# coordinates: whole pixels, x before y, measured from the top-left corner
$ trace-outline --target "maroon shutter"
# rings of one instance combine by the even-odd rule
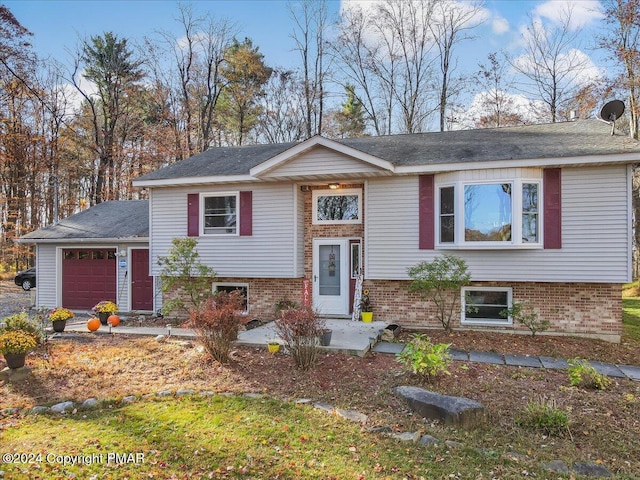
[[[543,202],[544,208],[544,249],[560,249],[562,246],[561,223],[561,168],[552,168],[543,170],[543,180],[544,198]]]
[[[239,232],[240,236],[252,236],[252,191],[240,191],[240,206],[239,210],[240,214],[240,223]]]
[[[188,225],[187,232],[188,236],[199,236],[199,194],[188,194],[188,210],[187,214],[188,218]]]
[[[435,232],[434,225],[435,220],[434,216],[435,214],[434,175],[421,175],[419,178],[419,249],[434,249]]]

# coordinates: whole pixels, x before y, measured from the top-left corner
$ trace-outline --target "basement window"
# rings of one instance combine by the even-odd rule
[[[462,289],[462,314],[461,323],[468,325],[512,325],[512,318],[506,315],[504,311],[512,307],[512,289],[505,287],[466,287]]]

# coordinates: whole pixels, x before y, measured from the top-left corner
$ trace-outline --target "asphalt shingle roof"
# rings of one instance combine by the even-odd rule
[[[618,132],[614,137],[610,135],[611,127],[606,123],[596,119],[589,119],[562,123],[483,129],[398,135],[334,140],[336,142],[387,161],[396,166],[423,166],[475,162],[574,157],[578,156],[609,155],[635,152],[640,154],[640,143]],[[187,159],[138,178],[142,181],[214,176],[247,175],[252,168],[293,147],[296,143],[213,148]]]
[[[45,227],[29,233],[21,237],[22,241],[56,240],[80,240],[149,237],[149,202],[145,200],[128,200],[126,201],[114,201],[104,202],[62,220],[58,224]]]

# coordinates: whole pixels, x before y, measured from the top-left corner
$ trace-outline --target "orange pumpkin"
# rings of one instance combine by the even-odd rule
[[[95,317],[91,317],[87,323],[87,327],[89,331],[95,331],[99,329],[101,324],[99,318]]]
[[[111,323],[112,327],[114,327],[118,326],[120,322],[120,318],[119,316],[114,314],[115,315],[110,315],[107,319],[107,324]]]

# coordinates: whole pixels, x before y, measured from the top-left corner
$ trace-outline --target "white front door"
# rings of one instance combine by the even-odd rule
[[[321,238],[313,240],[313,305],[321,315],[349,315],[349,286],[348,239],[338,238]]]

